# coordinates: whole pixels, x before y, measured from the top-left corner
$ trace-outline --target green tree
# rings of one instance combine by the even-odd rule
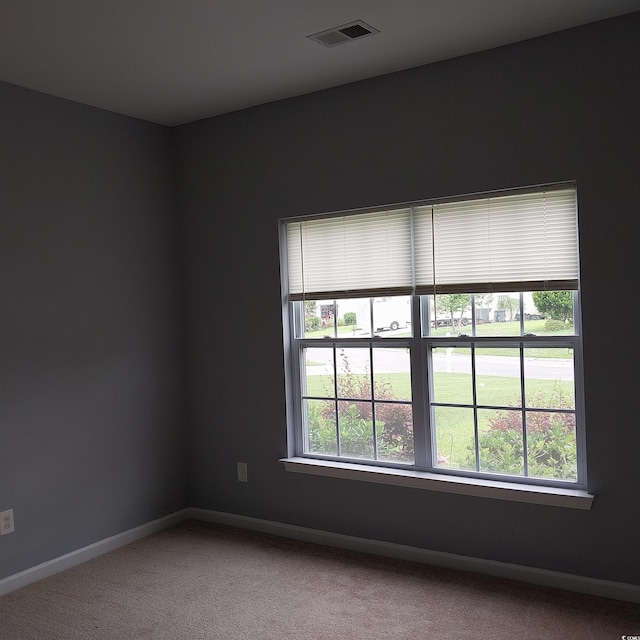
[[[471,294],[444,294],[436,296],[436,318],[440,312],[446,312],[449,316],[452,329],[455,331],[459,330],[463,315],[465,311],[470,310],[471,306]]]
[[[319,330],[321,326],[321,321],[317,314],[317,305],[316,301],[312,300],[304,301],[305,329],[305,332],[313,332]]]
[[[564,322],[569,321],[573,321],[573,291],[539,291],[532,294],[533,301],[538,311],[542,314],[546,315],[553,320],[558,320]]]

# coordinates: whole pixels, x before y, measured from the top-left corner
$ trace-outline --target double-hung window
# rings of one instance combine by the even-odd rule
[[[577,207],[575,184],[549,186],[285,220],[281,220],[281,247],[290,451],[299,458],[435,473],[450,476],[582,489],[586,488],[582,394]]]

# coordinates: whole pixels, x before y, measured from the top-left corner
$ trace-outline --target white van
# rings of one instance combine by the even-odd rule
[[[373,322],[375,331],[388,330],[396,330],[400,328],[406,328],[411,322],[411,308],[409,295],[396,297],[375,298],[373,302]]]

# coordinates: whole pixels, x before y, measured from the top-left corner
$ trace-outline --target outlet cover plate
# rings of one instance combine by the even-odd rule
[[[5,535],[14,532],[14,525],[13,510],[9,509],[0,513],[0,535]]]

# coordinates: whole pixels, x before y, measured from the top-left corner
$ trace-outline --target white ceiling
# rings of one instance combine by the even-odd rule
[[[494,47],[631,12],[640,11],[640,0],[0,0],[0,80],[161,124],[175,125]],[[305,36],[360,19],[382,32],[328,49]]]

